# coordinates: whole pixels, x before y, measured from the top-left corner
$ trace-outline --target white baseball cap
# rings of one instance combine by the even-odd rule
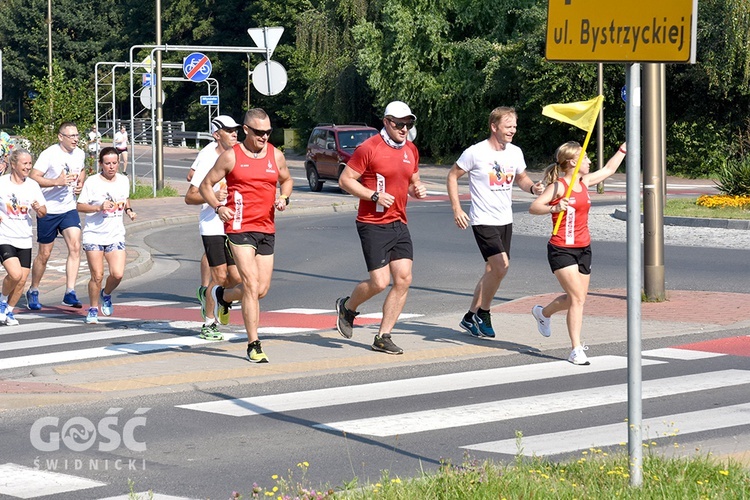
[[[384,116],[390,116],[396,118],[401,118],[410,117],[414,120],[416,120],[416,116],[411,112],[411,110],[407,104],[401,101],[392,101],[387,105],[385,109]]]
[[[233,130],[241,128],[241,125],[236,122],[233,118],[227,115],[219,115],[211,121],[211,132],[212,134],[216,132],[221,129],[226,129]]]

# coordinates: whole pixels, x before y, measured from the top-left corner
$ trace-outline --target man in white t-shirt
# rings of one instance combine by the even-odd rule
[[[97,125],[92,125],[91,129],[88,133],[87,149],[89,157],[96,159],[101,148],[101,134],[98,132]]]
[[[545,190],[541,182],[535,184],[526,173],[526,166],[522,150],[511,143],[517,128],[517,114],[513,108],[499,106],[491,112],[489,118],[490,134],[489,138],[466,149],[452,167],[447,178],[447,188],[457,226],[463,230],[471,225],[478,247],[485,261],[485,271],[476,286],[470,308],[458,325],[475,337],[496,337],[491,322],[490,309],[492,300],[508,270],[512,231],[512,190],[514,181],[524,191],[539,195]],[[471,201],[470,217],[462,210],[458,192],[458,179],[468,172]]]
[[[233,147],[237,142],[237,133],[242,126],[229,116],[221,115],[211,121],[211,131],[215,140],[200,151],[191,168],[193,172],[188,190],[185,196],[185,203],[193,205],[202,205],[199,220],[199,228],[210,272],[210,280],[207,288],[203,286],[199,287],[198,297],[201,302],[201,310],[204,321],[199,337],[210,340],[222,340],[223,336],[218,330],[218,322],[214,315],[213,298],[205,292],[217,285],[230,288],[240,282],[240,277],[234,261],[226,243],[224,225],[215,212],[204,200],[199,191],[200,184],[223,152]],[[223,179],[213,187],[222,205],[226,203],[227,191],[226,183]]]
[[[63,122],[58,129],[58,143],[44,150],[39,156],[29,176],[40,185],[46,201],[47,217],[37,219],[37,232],[38,252],[33,262],[31,283],[26,295],[27,307],[32,310],[38,310],[43,307],[39,302],[39,293],[38,288],[44,273],[58,233],[62,235],[68,250],[68,256],[66,262],[66,289],[62,304],[81,309],[83,303],[78,300],[74,289],[79,269],[81,244],[81,223],[76,207],[76,196],[80,193],[86,176],[84,167],[85,153],[78,146],[80,137],[76,124],[69,122]]]
[[[121,125],[118,131],[114,133],[113,141],[113,145],[118,152],[123,165],[122,169],[122,173],[127,176],[128,150],[128,136],[126,128],[124,125]]]

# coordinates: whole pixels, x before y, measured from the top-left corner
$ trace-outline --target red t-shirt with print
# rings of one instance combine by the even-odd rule
[[[418,170],[419,154],[417,148],[410,140],[403,147],[398,149],[389,146],[380,135],[376,134],[365,141],[357,148],[348,163],[349,167],[361,174],[360,181],[363,186],[378,192],[386,192],[395,198],[393,205],[386,209],[369,200],[360,200],[357,221],[365,223],[378,224],[384,224],[397,221],[407,222],[406,209],[409,187],[411,178]]]

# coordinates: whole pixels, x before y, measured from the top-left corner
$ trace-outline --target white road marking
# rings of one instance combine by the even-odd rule
[[[2,480],[0,484],[0,494],[26,499],[48,496],[61,493],[104,486],[107,484],[91,480],[61,473],[37,469],[10,463],[0,464],[0,476]]]
[[[384,437],[489,423],[513,419],[627,402],[627,384],[621,384],[550,394],[414,412],[314,425],[313,427],[352,434]],[[642,398],[647,399],[740,385],[750,384],[750,371],[738,370],[725,370],[714,372],[644,381],[642,385]]]
[[[168,306],[169,305],[179,304],[182,302],[174,301],[168,301],[146,300],[138,300],[140,301],[114,302],[115,307],[119,305],[124,306],[150,307]]]
[[[681,360],[691,360],[704,359],[716,357],[725,356],[725,354],[693,350],[670,348],[661,348],[641,352],[643,356],[648,356],[672,359]]]
[[[176,406],[181,408],[239,417],[363,402],[477,388],[535,380],[539,380],[581,374],[580,369],[565,360],[552,362],[458,373],[349,386],[254,397],[214,401]],[[595,358],[597,362],[588,367],[586,373],[593,373],[627,368],[627,358],[618,356],[600,356]],[[644,365],[662,364],[663,362],[651,360],[644,360]]]
[[[663,416],[643,420],[642,425],[644,441],[667,437],[682,436],[693,433],[738,426],[750,425],[750,403]],[[626,422],[620,423],[531,436],[523,436],[520,443],[523,456],[547,456],[587,449],[615,445],[628,442],[628,427]],[[517,440],[513,438],[464,446],[462,448],[480,451],[515,455],[521,453],[517,445]]]
[[[289,308],[279,310],[271,311],[269,312],[278,313],[300,314],[307,315],[331,314],[335,314],[335,309],[323,309],[301,308]]]

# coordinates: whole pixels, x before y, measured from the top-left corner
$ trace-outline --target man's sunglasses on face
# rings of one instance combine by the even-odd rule
[[[408,131],[414,127],[415,123],[414,121],[402,122],[398,122],[390,118],[388,118],[388,120],[392,125],[395,129],[400,130],[404,129],[405,126]]]
[[[244,125],[255,135],[259,137],[268,136],[270,137],[271,134],[273,129],[263,130],[256,129],[246,124]]]

